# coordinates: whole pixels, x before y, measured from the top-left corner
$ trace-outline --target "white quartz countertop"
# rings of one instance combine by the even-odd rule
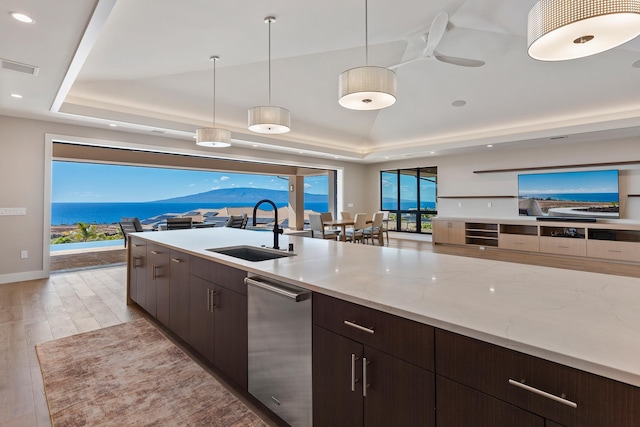
[[[273,246],[273,234],[269,232],[222,228],[136,233],[138,237],[248,271],[417,321],[627,383],[640,387],[640,279],[620,276],[527,265],[384,247],[347,243],[293,236],[280,236],[280,247],[285,249],[293,242],[295,256],[259,262],[252,262],[211,252],[205,249],[240,245]]]

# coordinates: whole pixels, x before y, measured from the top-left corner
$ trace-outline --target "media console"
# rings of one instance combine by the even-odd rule
[[[443,218],[442,218],[432,218],[433,226],[433,243],[438,244],[447,244],[477,246],[484,248],[494,248],[507,250],[592,258],[616,261],[640,263],[640,224],[605,222],[584,222],[579,219],[575,221],[566,220],[558,221],[547,220],[538,222],[534,220]]]

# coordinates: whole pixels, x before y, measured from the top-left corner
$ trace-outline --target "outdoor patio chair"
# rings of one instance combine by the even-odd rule
[[[178,217],[176,218],[167,218],[167,230],[188,229],[192,228],[192,217]]]
[[[246,213],[242,213],[241,215],[231,215],[227,221],[227,222],[224,227],[236,228],[245,229],[247,224],[248,218],[248,217]]]
[[[127,246],[127,237],[128,233],[131,233],[141,231],[136,229],[136,226],[134,221],[127,221],[125,220],[129,218],[122,218],[121,222],[119,224],[122,233],[124,238],[124,243],[125,249]]]

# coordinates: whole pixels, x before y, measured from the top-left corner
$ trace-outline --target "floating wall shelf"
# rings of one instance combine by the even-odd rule
[[[640,160],[636,161],[626,161],[614,162],[602,163],[580,164],[567,165],[547,166],[516,168],[503,169],[481,170],[474,171],[473,173],[479,174],[490,173],[518,172],[525,171],[545,170],[554,169],[584,168],[590,167],[613,166],[618,166],[635,165],[640,164]]]

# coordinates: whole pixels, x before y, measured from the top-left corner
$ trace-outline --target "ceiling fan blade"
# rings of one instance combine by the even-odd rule
[[[485,62],[480,60],[475,60],[471,59],[454,57],[442,55],[436,53],[434,56],[438,61],[455,65],[467,67],[479,67],[485,65]]]
[[[417,58],[416,58],[399,63],[388,67],[386,68],[394,70],[408,64],[418,61],[426,59],[425,57],[419,57]]]
[[[423,52],[423,56],[429,57],[433,55],[445,32],[449,21],[449,17],[448,13],[443,11],[438,14],[434,19],[432,23],[428,35],[427,40],[427,45]]]

